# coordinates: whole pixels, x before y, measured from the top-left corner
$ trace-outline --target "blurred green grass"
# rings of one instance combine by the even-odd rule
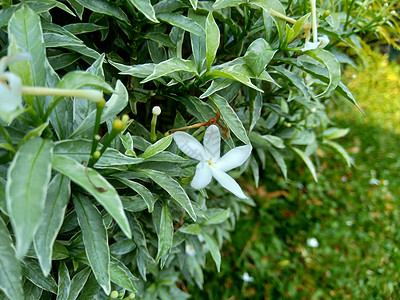
[[[286,182],[278,176],[279,172],[265,172],[261,188],[252,190],[257,205],[237,223],[232,242],[224,248],[221,272],[217,274],[211,264],[208,269],[203,291],[195,290],[193,299],[396,299],[400,299],[400,199],[400,94],[400,66],[388,63],[386,56],[376,55],[366,68],[358,70],[348,69],[345,73],[352,91],[366,115],[339,101],[330,114],[337,127],[351,128],[350,133],[340,141],[354,159],[355,167],[348,168],[339,155],[326,149],[320,150],[319,182],[315,183],[302,164],[293,163],[290,182]],[[242,280],[245,272],[251,277]]]

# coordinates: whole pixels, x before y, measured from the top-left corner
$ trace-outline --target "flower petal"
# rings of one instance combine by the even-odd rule
[[[21,78],[14,74],[9,72],[5,72],[0,75],[0,111],[5,112],[12,112],[21,106],[22,102],[22,85]],[[7,82],[8,84],[4,83]]]
[[[239,198],[243,199],[247,198],[238,184],[234,179],[227,174],[221,170],[214,167],[209,168],[211,169],[213,177],[217,180],[219,184],[228,190],[232,193]]]
[[[215,162],[219,159],[220,155],[220,133],[218,127],[215,125],[210,125],[205,132],[203,141],[205,152],[206,150],[207,156],[206,160],[212,160],[210,161]]]
[[[318,39],[321,43],[320,47],[323,48],[324,48],[328,45],[330,41],[327,35],[325,35],[323,36],[318,38]]]
[[[303,52],[310,50],[313,50],[318,48],[320,44],[320,42],[306,42],[301,50]]]
[[[190,135],[184,132],[177,132],[173,133],[173,138],[177,145],[180,150],[185,154],[192,158],[197,160],[202,161],[205,159],[206,153],[203,146],[201,144],[197,139]]]
[[[212,174],[211,169],[207,162],[202,161],[197,165],[195,175],[191,183],[191,186],[195,189],[200,189],[205,187],[211,182],[212,178]]]
[[[216,168],[220,169],[221,171],[226,172],[232,169],[240,166],[247,160],[251,153],[252,147],[249,145],[246,145],[234,148],[229,151],[214,164]]]

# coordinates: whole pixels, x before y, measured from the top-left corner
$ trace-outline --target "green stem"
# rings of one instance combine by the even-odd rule
[[[103,100],[103,92],[96,90],[74,89],[66,89],[54,88],[38,87],[22,86],[22,94],[36,95],[41,96],[57,96],[57,98],[54,98],[50,103],[44,115],[43,119],[47,120],[50,115],[52,111],[61,100],[65,97],[73,97],[84,98],[95,102],[99,102]]]
[[[97,148],[99,141],[98,134],[101,121],[101,118],[102,112],[105,106],[105,101],[102,101],[97,103],[96,108],[96,116],[92,140],[92,144],[89,161],[88,166],[91,167],[93,166],[95,162],[94,159],[93,155]]]

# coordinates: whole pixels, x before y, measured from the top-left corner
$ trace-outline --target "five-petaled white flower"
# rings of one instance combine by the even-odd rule
[[[9,123],[15,116],[14,112],[22,106],[22,82],[20,77],[13,73],[5,71],[8,65],[14,62],[27,59],[31,56],[26,53],[18,53],[13,55],[2,57],[0,61],[0,118]]]
[[[236,196],[243,199],[247,198],[240,187],[235,180],[226,173],[227,171],[240,166],[246,161],[251,153],[252,147],[249,145],[240,146],[232,149],[226,153],[223,157],[220,157],[220,133],[218,127],[215,125],[210,125],[205,132],[203,142],[204,146],[195,138],[184,132],[175,132],[173,135],[174,140],[181,151],[192,158],[200,161],[196,168],[195,175],[191,183],[191,186],[196,189],[204,188],[210,183],[213,177],[225,188],[231,192]]]

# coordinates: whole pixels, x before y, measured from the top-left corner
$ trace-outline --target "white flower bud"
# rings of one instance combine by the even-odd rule
[[[154,106],[152,110],[153,115],[156,115],[157,116],[161,114],[161,108],[158,106]]]

